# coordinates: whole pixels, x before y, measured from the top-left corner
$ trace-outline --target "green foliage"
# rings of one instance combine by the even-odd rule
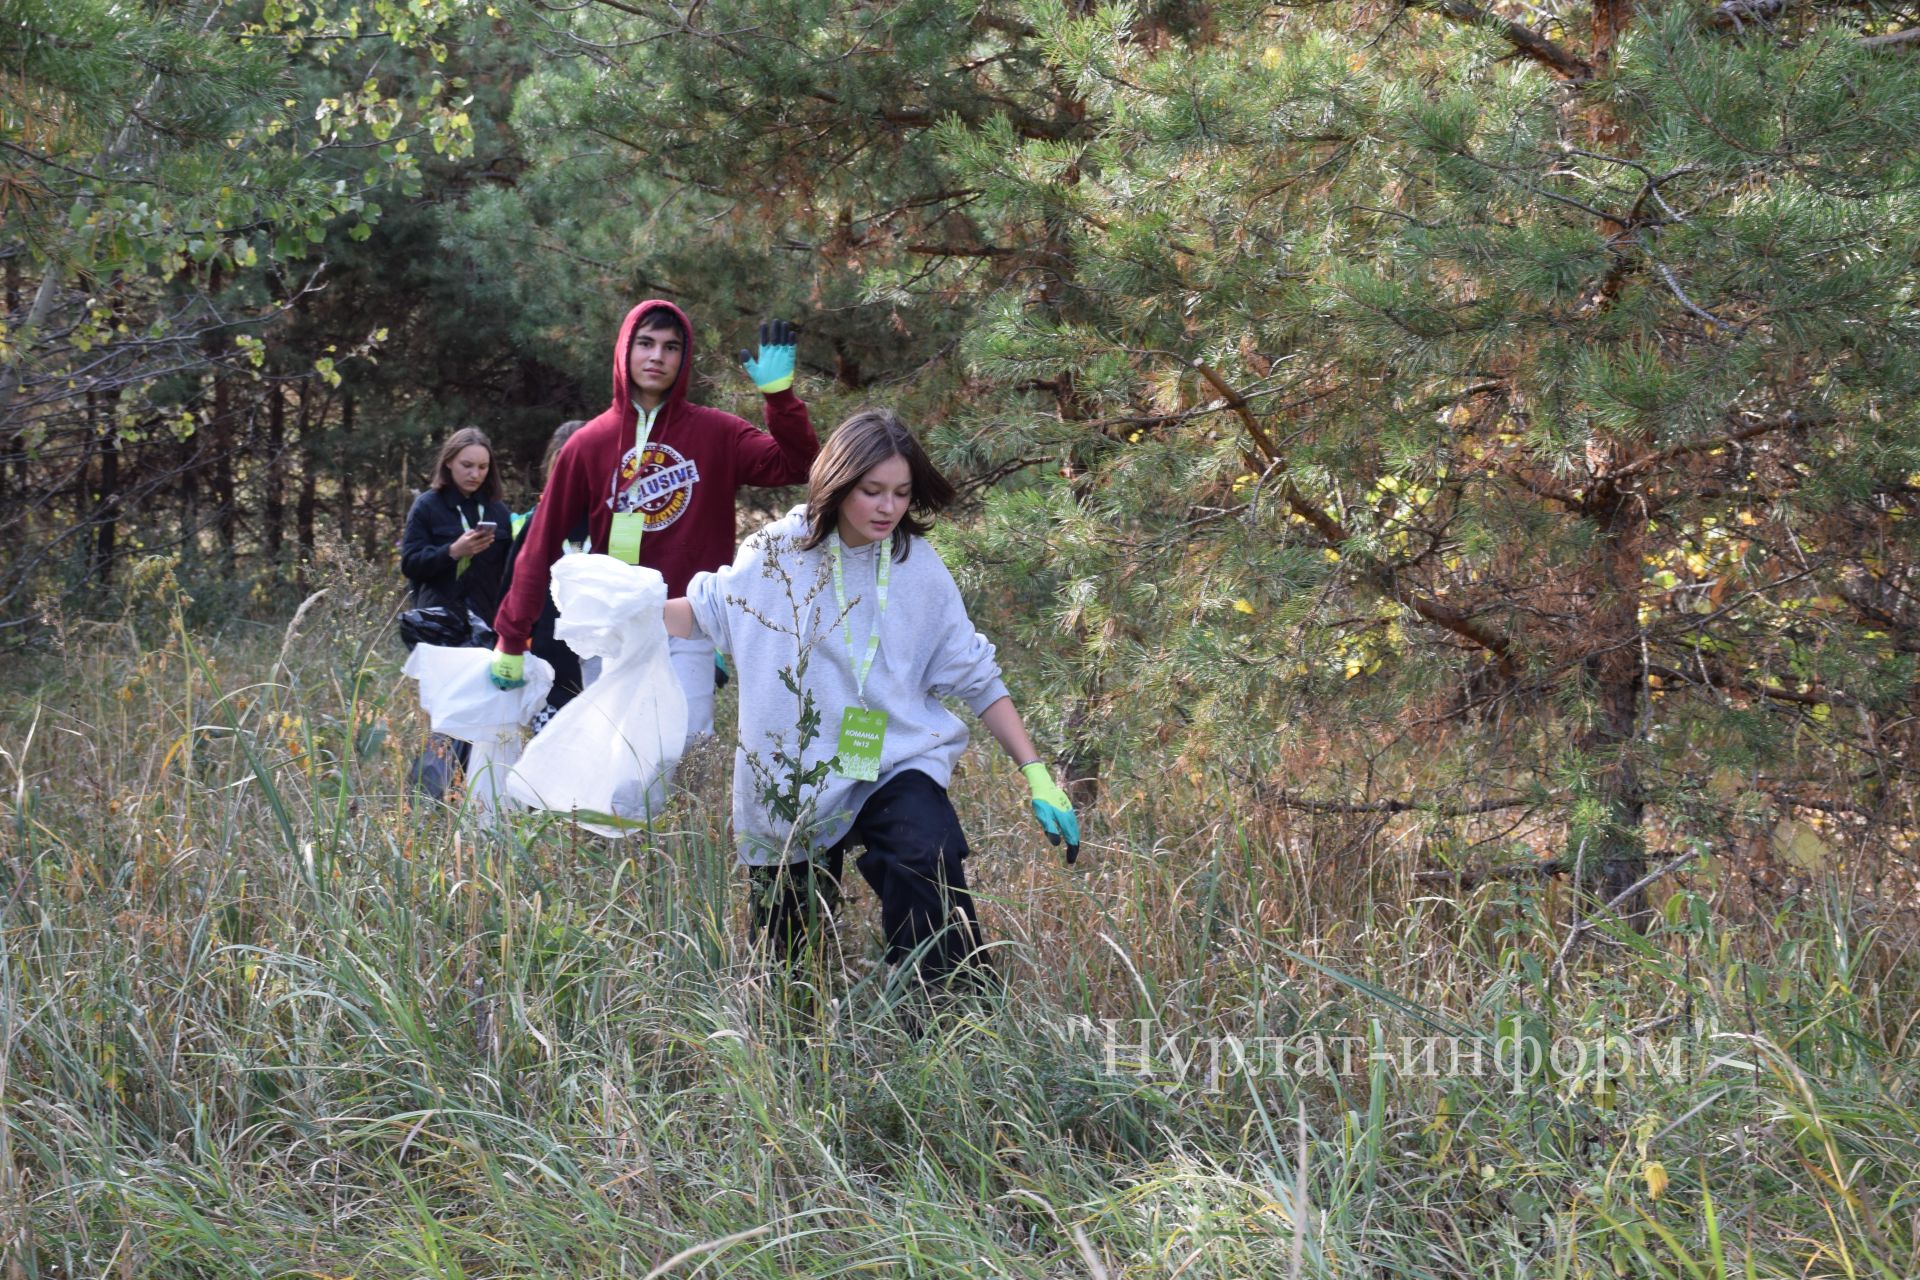
[[[1696,751],[1740,734],[1758,708],[1819,738],[1775,733],[1769,767],[1809,778],[1888,758],[1871,740],[1903,719],[1909,686],[1874,678],[1919,618],[1876,601],[1915,570],[1907,458],[1920,425],[1914,416],[1920,88],[1908,62],[1831,25],[1790,41],[1709,32],[1686,5],[1649,9],[1591,85],[1557,85],[1531,61],[1486,59],[1483,36],[1445,38],[1427,20],[1341,31],[1337,6],[1240,15],[1189,40],[1106,13],[1046,27],[1056,71],[1088,107],[1076,164],[1064,165],[1059,143],[951,121],[940,135],[958,178],[1009,219],[1051,211],[1069,270],[1047,300],[1003,293],[968,340],[973,367],[1005,386],[1070,384],[1071,498],[1037,512],[1025,494],[997,493],[968,549],[989,563],[1046,561],[1050,576],[1025,600],[1052,604],[1029,638],[1059,637],[1059,695],[1091,700],[1108,754],[1141,742],[1272,769],[1274,741],[1245,736],[1239,706],[1296,740],[1331,734],[1430,757],[1408,726],[1520,713],[1532,730],[1507,739],[1501,781],[1570,776],[1554,762],[1570,739],[1576,793],[1590,797],[1597,848],[1630,853],[1645,806],[1697,784]],[[1012,431],[968,461],[1005,464],[1031,444]],[[1856,738],[1821,711],[1831,697],[1874,726]],[[1217,644],[1222,601],[1238,601],[1242,635]],[[1854,558],[1862,534],[1877,548],[1869,571]]]
[[[202,533],[218,539],[224,575],[233,577],[245,482],[257,493],[285,490],[287,432],[261,429],[303,381],[314,383],[323,423],[350,368],[370,360],[388,332],[378,322],[307,345],[288,340],[289,320],[313,309],[335,252],[372,236],[386,201],[422,195],[421,153],[455,159],[472,148],[471,95],[433,68],[465,7],[380,0],[358,5],[271,3],[256,13],[212,2],[164,6],[22,0],[0,31],[0,199],[6,210],[7,313],[0,325],[0,446],[15,475],[0,500],[0,531],[23,552],[0,571],[0,616],[15,630],[35,618],[36,600],[104,582],[128,552],[181,550],[196,572]],[[293,458],[317,458],[321,429],[306,391],[298,391],[303,438]],[[310,496],[299,511],[298,541],[311,556],[315,514]],[[264,537],[270,561],[287,531],[276,526]],[[279,522],[278,497],[267,497],[268,515]]]

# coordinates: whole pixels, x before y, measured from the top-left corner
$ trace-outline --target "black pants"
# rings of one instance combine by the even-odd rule
[[[865,846],[855,864],[880,901],[888,963],[897,964],[932,939],[921,960],[921,975],[931,983],[946,979],[981,946],[977,917],[964,877],[963,860],[970,850],[946,790],[922,772],[908,771],[885,782],[863,805],[846,837],[811,861],[751,869],[754,927],[789,964],[797,962],[808,938],[810,919],[837,909],[845,852],[852,843]]]
[[[547,707],[556,712],[584,690],[584,681],[581,661],[571,648],[554,637],[552,619],[545,613],[537,623],[530,638],[529,650],[553,666],[554,678],[546,699]]]

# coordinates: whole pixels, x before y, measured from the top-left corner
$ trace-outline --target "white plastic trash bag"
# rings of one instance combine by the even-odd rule
[[[654,816],[664,801],[666,784],[684,748],[687,715],[685,700],[669,661],[663,611],[667,591],[659,572],[597,553],[561,557],[551,568],[551,589],[559,614],[554,634],[584,660],[601,658],[600,677],[552,717],[526,747],[506,782],[507,795],[530,807],[574,813],[579,824],[602,835],[624,836]]]
[[[544,704],[553,680],[553,669],[545,660],[529,654],[524,661],[524,687],[501,691],[491,681],[490,670],[494,654],[488,648],[450,647],[421,644],[412,649],[402,673],[419,681],[419,698],[436,732],[469,741],[502,725],[521,725]]]
[[[529,654],[524,665],[525,686],[510,690],[496,688],[489,677],[493,654],[484,648],[420,645],[412,650],[402,672],[418,681],[421,705],[427,711],[434,731],[472,744],[466,768],[468,802],[482,814],[496,807],[503,791],[507,772],[519,755],[520,725],[544,706],[554,673],[547,661]]]

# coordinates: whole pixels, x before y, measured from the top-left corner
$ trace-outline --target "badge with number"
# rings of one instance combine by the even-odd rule
[[[847,707],[843,716],[834,768],[836,775],[847,779],[861,781],[877,781],[881,761],[884,733],[888,717],[886,712]]]

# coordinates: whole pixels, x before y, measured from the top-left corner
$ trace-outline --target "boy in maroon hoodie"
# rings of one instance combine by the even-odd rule
[[[566,534],[585,516],[591,550],[660,571],[670,597],[682,596],[692,575],[731,563],[736,549],[735,497],[739,487],[802,484],[819,447],[806,407],[792,391],[796,349],[791,327],[780,320],[761,325],[758,356],[740,359],[765,398],[767,432],[730,413],[692,404],[687,398],[693,360],[690,324],[678,306],[652,299],[636,306],[625,316],[614,351],[612,405],[570,436],[556,459],[525,537],[510,589],[493,622],[498,639],[492,671],[493,683],[507,689],[523,683],[523,665],[531,631],[547,599],[551,564],[559,557]],[[712,730],[714,658],[712,644],[672,640],[672,662],[688,701],[688,740]]]

